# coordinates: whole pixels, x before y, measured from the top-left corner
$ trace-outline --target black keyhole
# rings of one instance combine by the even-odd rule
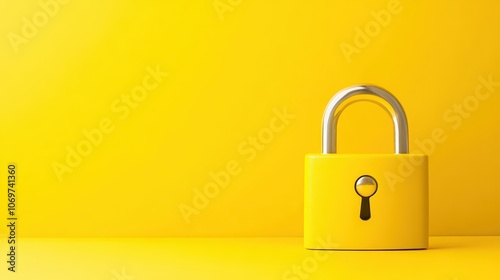
[[[361,207],[360,214],[360,218],[365,221],[370,219],[371,218],[370,203],[369,198],[371,197],[362,197]]]
[[[362,198],[361,202],[360,217],[363,221],[367,221],[371,218],[370,197],[374,195],[377,191],[378,185],[375,179],[371,176],[367,175],[363,175],[356,180],[355,185],[355,190],[358,195]]]

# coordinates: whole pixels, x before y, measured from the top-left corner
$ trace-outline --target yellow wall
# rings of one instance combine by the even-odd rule
[[[500,234],[500,184],[494,177],[498,169],[499,148],[500,64],[499,2],[477,1],[466,4],[402,0],[342,1],[260,1],[238,0],[172,1],[29,1],[0,1],[0,128],[0,168],[6,168],[10,161],[18,164],[18,197],[19,235],[27,237],[164,236],[301,236],[303,220],[303,166],[305,153],[320,152],[320,123],[324,108],[333,94],[344,87],[363,82],[378,84],[393,92],[405,107],[410,123],[411,151],[422,150],[430,155],[430,228],[433,235]],[[392,152],[392,128],[389,118],[376,105],[357,103],[346,111],[340,121],[340,152]],[[209,198],[204,199],[196,193],[208,191]],[[0,219],[5,220],[7,211],[0,211]],[[77,157],[74,150],[87,155]]]

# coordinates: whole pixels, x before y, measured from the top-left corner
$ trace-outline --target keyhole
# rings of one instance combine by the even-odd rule
[[[355,185],[355,190],[358,195],[361,196],[361,203],[360,218],[365,221],[369,220],[371,218],[370,201],[370,197],[374,195],[377,191],[378,185],[375,179],[371,176],[367,175],[363,175],[356,180]]]

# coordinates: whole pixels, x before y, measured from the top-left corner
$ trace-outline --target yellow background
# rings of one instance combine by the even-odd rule
[[[495,178],[498,168],[500,87],[493,88],[491,94],[463,117],[449,111],[457,104],[472,100],[481,77],[500,81],[500,33],[499,2],[479,1],[468,3],[400,0],[399,4],[384,0],[364,1],[279,1],[221,0],[219,14],[211,1],[72,1],[57,5],[58,11],[25,42],[15,47],[11,42],[11,33],[22,35],[25,17],[32,22],[33,16],[44,12],[38,1],[8,1],[0,2],[0,160],[5,169],[10,161],[18,164],[18,215],[20,219],[19,237],[153,237],[178,236],[301,236],[303,221],[303,166],[305,153],[320,152],[320,123],[324,108],[333,94],[342,88],[358,83],[373,83],[383,86],[395,94],[404,106],[409,120],[411,151],[419,150],[416,143],[432,136],[436,129],[445,134],[430,152],[430,229],[432,235],[500,235],[500,185]],[[391,120],[373,104],[357,103],[345,111],[341,120],[339,142],[341,152],[393,152]],[[96,129],[103,120],[110,120],[115,127],[71,173],[65,173],[61,182],[52,168],[54,162],[64,163],[68,146],[74,148],[86,138],[81,131]],[[225,170],[228,163],[237,163],[239,168],[227,186],[186,223],[179,209],[180,205],[192,205],[195,192],[211,182],[210,173]],[[112,108],[115,101],[142,83],[150,66],[170,74],[123,120]],[[278,112],[286,109],[293,117],[251,158],[238,148],[249,144],[249,139],[267,131]],[[377,25],[368,42],[349,57],[342,52],[341,44],[356,45],[356,30]],[[388,11],[388,5],[396,5],[398,10],[384,26],[375,23],[373,12]],[[5,220],[6,211],[0,211],[0,219]]]

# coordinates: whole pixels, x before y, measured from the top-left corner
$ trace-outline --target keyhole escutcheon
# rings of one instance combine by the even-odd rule
[[[360,218],[365,221],[369,220],[371,217],[370,201],[370,197],[374,195],[377,191],[378,187],[377,181],[372,176],[368,175],[363,175],[356,180],[355,185],[355,190],[357,194],[361,197],[361,201]]]

